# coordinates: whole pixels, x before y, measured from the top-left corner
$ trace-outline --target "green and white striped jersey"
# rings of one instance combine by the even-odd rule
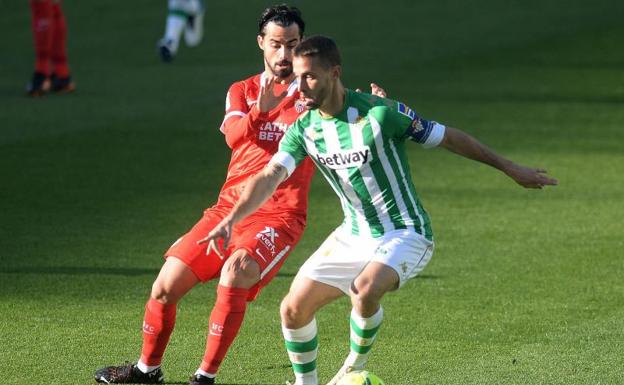
[[[344,224],[350,226],[352,234],[378,237],[391,230],[411,228],[431,241],[433,236],[429,217],[421,204],[413,184],[405,151],[405,140],[409,138],[429,148],[438,145],[443,138],[445,127],[435,122],[423,120],[403,103],[362,93],[346,90],[344,109],[338,116],[323,119],[318,110],[311,110],[300,117],[287,131],[280,143],[279,150],[270,161],[286,167],[290,176],[296,166],[307,156],[311,158],[339,197],[345,217]]]

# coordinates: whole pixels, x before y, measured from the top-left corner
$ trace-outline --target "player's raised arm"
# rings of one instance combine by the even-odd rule
[[[232,210],[205,238],[201,239],[198,243],[203,243],[210,242],[208,253],[212,249],[218,254],[223,257],[221,252],[216,245],[216,239],[223,238],[223,248],[226,249],[231,236],[233,225],[240,221],[257,210],[275,191],[280,183],[288,177],[288,173],[286,168],[276,163],[271,162],[259,173],[250,179],[243,192],[240,198]]]
[[[540,189],[548,185],[557,185],[557,180],[546,175],[546,171],[539,168],[532,168],[519,165],[497,154],[486,146],[473,137],[458,129],[446,126],[443,138],[439,145],[447,149],[464,157],[487,164],[502,171],[520,185],[526,188],[535,188]]]
[[[286,95],[286,92],[276,95],[274,93],[275,78],[267,75],[260,85],[257,101],[250,109],[248,105],[246,91],[243,82],[237,82],[230,86],[226,99],[226,113],[220,129],[225,136],[226,143],[230,148],[234,148],[244,140],[246,136],[252,135],[262,124],[268,120],[268,114],[272,109],[276,108]]]

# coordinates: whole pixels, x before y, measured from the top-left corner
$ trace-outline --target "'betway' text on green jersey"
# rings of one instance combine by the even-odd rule
[[[312,110],[301,116],[287,131],[280,143],[279,150],[271,161],[287,168],[289,175],[306,156],[310,156],[340,198],[345,217],[344,224],[350,226],[352,234],[378,237],[391,230],[412,228],[431,241],[433,236],[429,217],[421,204],[412,181],[405,149],[405,139],[411,139],[427,147],[437,146],[444,137],[445,126],[435,122],[422,119],[412,110],[403,103],[363,93],[346,90],[344,109],[338,115],[330,118],[323,118],[317,110]]]

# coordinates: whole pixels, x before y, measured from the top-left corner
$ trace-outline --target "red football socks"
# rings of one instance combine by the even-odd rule
[[[52,53],[52,39],[54,26],[53,17],[53,5],[51,0],[30,0],[32,19],[32,26],[35,52],[36,56],[35,71],[47,75],[51,74],[49,65]]]
[[[150,297],[146,305],[143,326],[143,344],[140,361],[149,366],[155,366],[160,365],[162,358],[170,337],[174,328],[176,316],[176,304],[163,304]]]
[[[60,2],[54,2],[51,0],[30,0],[32,19],[32,26],[36,59],[35,64],[35,71],[48,76],[53,72],[60,78],[67,78],[70,74],[66,51],[66,44],[67,28]],[[50,63],[54,65],[50,69]]]
[[[54,26],[54,31],[52,39],[51,58],[53,65],[53,72],[60,78],[67,78],[70,74],[67,58],[66,49],[66,43],[67,29],[64,15],[60,3],[55,2],[52,7],[53,13],[52,11]]]
[[[210,316],[208,333],[205,354],[202,362],[200,368],[207,373],[216,374],[220,365],[230,346],[236,337],[239,331],[243,321],[247,303],[248,289],[227,287],[219,285],[217,289],[217,299]]]

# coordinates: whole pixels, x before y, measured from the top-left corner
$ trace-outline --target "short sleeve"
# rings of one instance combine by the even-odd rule
[[[273,156],[270,162],[278,164],[286,168],[289,176],[290,176],[300,162],[301,163],[307,155],[307,153],[302,135],[301,127],[298,120],[287,129],[279,144],[278,152]]]
[[[405,104],[401,102],[396,102],[389,109],[387,116],[391,123],[395,137],[403,139],[409,139],[421,144],[426,148],[435,147],[441,142],[444,136],[445,126],[437,122],[424,119],[413,110]]]
[[[228,119],[234,116],[244,117],[248,114],[249,110],[246,100],[244,85],[242,82],[238,82],[231,85],[227,93],[225,103],[225,115],[222,123],[220,129],[223,133],[225,123]]]

